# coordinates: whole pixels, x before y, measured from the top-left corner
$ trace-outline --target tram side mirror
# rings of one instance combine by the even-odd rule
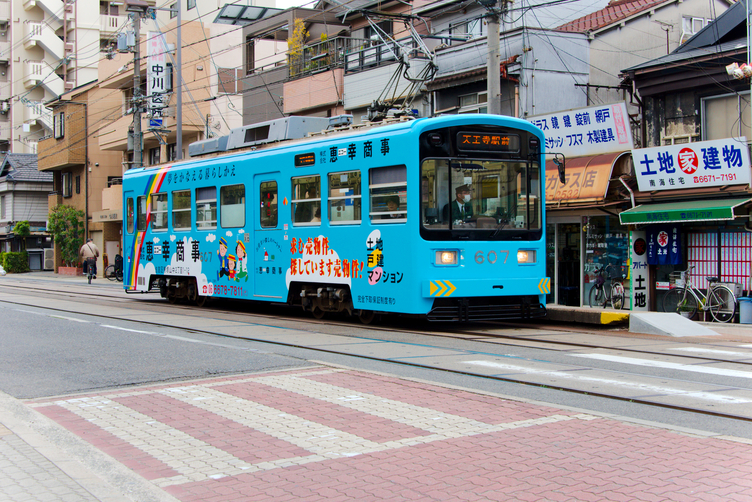
[[[554,154],[553,162],[557,166],[559,175],[559,179],[562,184],[566,183],[565,164],[565,159],[564,155],[560,154]]]

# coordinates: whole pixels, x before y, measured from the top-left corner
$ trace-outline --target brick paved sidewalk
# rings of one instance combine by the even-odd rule
[[[374,374],[321,366],[302,370],[257,374],[34,401],[27,404],[171,496],[184,501],[283,500],[522,500],[529,501],[666,500],[752,500],[752,445],[745,441],[662,429],[599,416]]]

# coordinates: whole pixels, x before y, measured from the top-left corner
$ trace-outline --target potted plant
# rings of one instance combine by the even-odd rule
[[[81,275],[82,269],[79,265],[79,251],[84,241],[83,211],[77,209],[70,206],[58,205],[51,210],[49,214],[48,232],[52,234],[55,244],[56,254],[59,249],[62,266],[58,266],[57,273],[67,275]]]

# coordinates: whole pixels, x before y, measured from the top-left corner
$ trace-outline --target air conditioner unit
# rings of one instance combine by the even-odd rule
[[[55,255],[54,253],[54,249],[50,248],[44,250],[44,262],[43,266],[44,270],[54,270],[54,259]]]

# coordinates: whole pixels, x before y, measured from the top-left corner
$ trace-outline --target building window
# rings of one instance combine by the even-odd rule
[[[352,171],[343,173],[334,173],[329,175],[328,192],[329,219],[332,224],[359,224],[361,221],[361,175],[360,171]]]
[[[375,41],[381,41],[380,31],[370,25],[365,28],[364,33],[364,38],[369,39]],[[387,34],[392,36],[393,30],[392,25],[392,21],[388,20],[386,21],[382,21],[376,24],[378,28]]]
[[[180,191],[172,191],[172,205],[173,227],[176,230],[191,228],[191,194],[190,190],[184,190]]]
[[[6,205],[5,207],[6,201],[6,196],[0,196],[0,220],[5,220],[6,218]]]
[[[157,193],[152,195],[152,205],[150,215],[151,215],[152,231],[164,231],[168,229],[168,198],[167,193]]]
[[[682,44],[713,21],[714,20],[700,17],[683,16],[682,19],[682,32],[680,42]]]
[[[170,5],[170,16],[169,14],[170,19],[176,18],[177,17],[177,13],[178,3],[173,3],[175,4]]]
[[[157,148],[153,148],[149,149],[149,164],[151,165],[155,165],[160,163],[160,149],[158,146]]]
[[[196,190],[196,221],[198,230],[208,230],[216,228],[217,218],[217,210],[216,187],[205,187]]]
[[[370,211],[371,222],[386,223],[396,223],[405,222],[407,217],[406,176],[406,166],[391,166],[380,168],[371,169],[369,173]]]
[[[450,35],[453,37],[464,38],[469,40],[485,36],[485,32],[483,19],[476,19],[456,24],[450,26]]]
[[[81,178],[80,176],[76,176],[75,183],[76,190],[76,194],[80,194],[81,192]]]
[[[176,143],[171,143],[167,145],[167,162],[171,162],[177,160],[177,154]]]
[[[710,140],[745,136],[749,140],[752,136],[752,129],[750,125],[750,91],[702,99],[703,127],[702,140]]]
[[[241,184],[221,187],[220,192],[221,205],[220,209],[221,225],[224,228],[241,227],[245,226],[245,186]]]
[[[134,230],[134,198],[128,198],[127,201],[127,210],[126,208],[127,213],[126,217],[127,229],[127,233],[132,234]]]
[[[64,137],[64,113],[63,112],[54,114],[53,119],[53,135],[55,139],[59,139]]]
[[[255,43],[253,38],[248,37],[246,41],[245,48],[245,56],[246,74],[250,74],[254,72],[255,66]]]
[[[190,10],[196,7],[196,0],[187,0],[187,10]]]
[[[278,219],[277,204],[277,181],[268,181],[260,183],[260,197],[261,203],[260,222],[261,228],[273,228],[277,226]]]
[[[487,92],[481,92],[459,96],[459,107],[458,114],[475,113],[487,113]]]
[[[62,175],[62,185],[63,197],[71,197],[73,188],[73,178],[72,173],[68,172],[64,172]]]

